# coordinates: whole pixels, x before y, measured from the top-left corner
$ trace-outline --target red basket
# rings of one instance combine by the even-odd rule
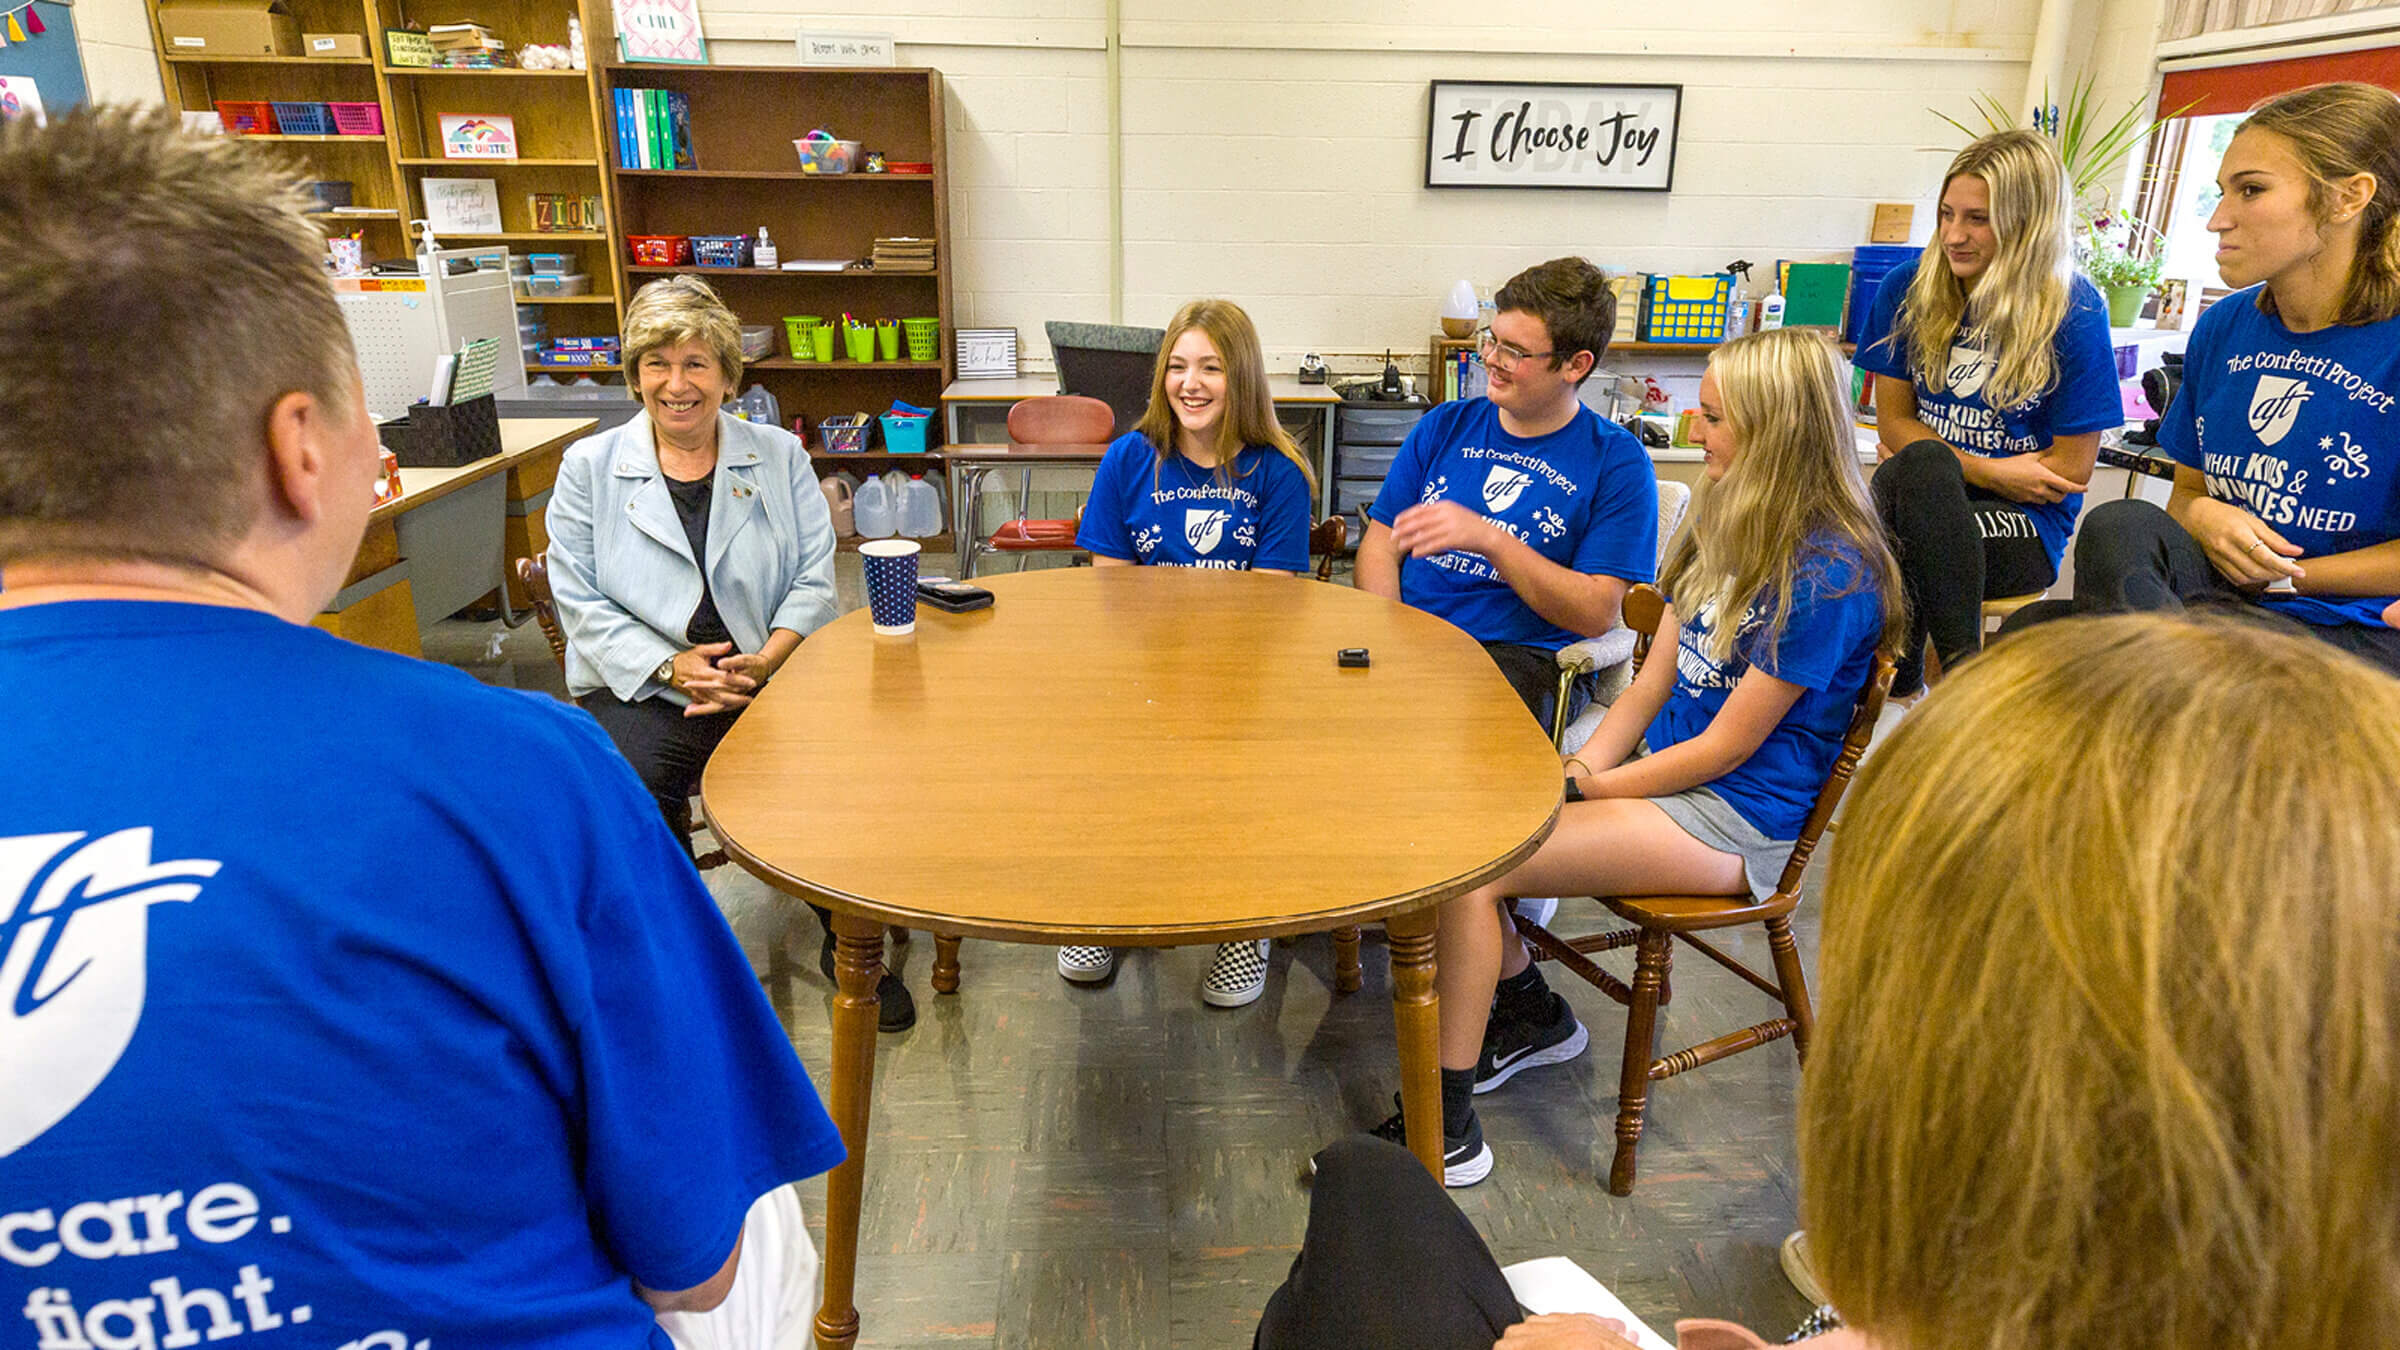
[[[634,264],[638,266],[687,266],[692,264],[692,251],[690,237],[683,235],[627,235],[627,241]]]
[[[385,132],[380,105],[374,102],[331,102],[326,105],[329,109],[337,133],[344,135],[380,135]]]
[[[214,105],[220,117],[224,130],[229,134],[273,135],[279,132],[271,104],[265,101],[215,101]]]

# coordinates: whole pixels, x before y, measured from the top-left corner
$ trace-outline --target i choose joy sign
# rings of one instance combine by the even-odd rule
[[[1432,81],[1426,153],[1426,187],[1539,187],[1663,191],[1671,189],[1681,85],[1591,85]]]

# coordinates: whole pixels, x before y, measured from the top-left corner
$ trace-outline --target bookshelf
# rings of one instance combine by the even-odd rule
[[[351,184],[352,209],[314,217],[329,234],[358,232],[369,257],[407,256],[404,185],[391,145],[389,108],[374,61],[363,58],[220,54],[176,50],[160,21],[158,0],[144,0],[167,102],[179,111],[212,112],[217,101],[376,103],[384,108],[386,135],[273,134],[249,138],[275,146],[278,157],[319,181],[345,181]],[[357,35],[370,51],[379,41],[371,0],[285,0],[298,32]]]
[[[487,233],[435,232],[445,246],[505,243],[514,251],[568,254],[571,269],[592,279],[587,297],[519,297],[520,310],[538,307],[553,338],[612,336],[621,331],[623,280],[605,223],[613,210],[601,163],[609,148],[599,114],[600,63],[611,40],[607,8],[538,0],[368,0],[377,22],[370,44],[386,94],[386,123],[411,219],[425,216],[422,183],[425,178],[483,178],[496,183],[503,229]],[[587,70],[458,69],[390,66],[381,31],[474,21],[490,29],[513,52],[528,44],[568,44],[567,18],[579,10],[586,43]],[[519,156],[509,160],[454,160],[442,154],[441,117],[446,114],[506,115],[514,125]],[[537,230],[529,197],[535,193],[599,198],[604,228],[597,230]],[[528,365],[526,371],[548,373],[562,380],[613,373],[615,368]]]
[[[895,399],[936,410],[954,365],[951,255],[941,75],[927,68],[829,68],[603,63],[596,107],[613,110],[616,89],[662,89],[685,96],[697,170],[620,169],[612,135],[600,149],[614,207],[612,233],[615,257],[628,292],[658,275],[691,274],[705,278],[747,325],[772,325],[777,336],[771,357],[746,363],[744,381],[765,384],[787,416],[807,417],[811,455],[834,466],[883,467],[913,459],[939,472],[939,415],[933,419],[934,445],[926,455],[827,455],[813,429],[829,414],[884,412]],[[783,260],[866,258],[878,236],[910,236],[937,240],[934,272],[914,273],[867,269],[835,272],[632,265],[626,235],[755,234],[766,226]],[[939,359],[866,363],[794,361],[784,340],[783,317],[809,314],[833,321],[846,312],[863,319],[937,316],[942,327]],[[792,142],[820,125],[895,162],[931,162],[931,174],[804,175]]]

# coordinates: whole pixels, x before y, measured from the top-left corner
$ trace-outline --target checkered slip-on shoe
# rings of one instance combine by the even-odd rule
[[[1058,971],[1063,978],[1071,982],[1090,984],[1105,981],[1113,972],[1116,962],[1116,953],[1111,947],[1078,945],[1059,947],[1057,957]]]
[[[1221,943],[1200,988],[1204,1003],[1221,1008],[1241,1007],[1257,1000],[1263,992],[1267,967],[1268,940],[1259,939]]]

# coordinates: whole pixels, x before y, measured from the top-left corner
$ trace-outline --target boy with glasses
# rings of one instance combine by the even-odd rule
[[[1436,406],[1414,427],[1383,484],[1357,555],[1357,586],[1443,617],[1479,640],[1538,721],[1548,728],[1557,686],[1555,654],[1562,646],[1616,627],[1623,598],[1632,585],[1653,580],[1658,547],[1656,478],[1647,454],[1633,435],[1584,407],[1577,392],[1604,354],[1615,316],[1614,299],[1600,270],[1580,257],[1545,262],[1511,278],[1497,294],[1498,311],[1479,343],[1489,378],[1489,395]]]

